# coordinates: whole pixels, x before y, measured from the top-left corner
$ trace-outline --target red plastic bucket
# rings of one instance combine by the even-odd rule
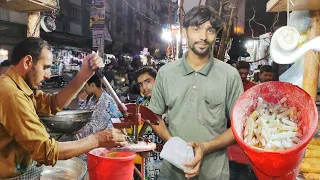
[[[254,171],[259,180],[277,179],[288,180],[294,180],[297,176],[299,172],[299,166],[304,154],[306,147],[308,143],[314,135],[316,128],[318,119],[318,115],[315,103],[309,95],[309,94],[300,88],[289,83],[279,82],[268,82],[257,85],[251,88],[239,97],[234,106],[231,115],[231,127],[236,140],[249,158]],[[252,113],[257,104],[257,97],[261,97],[268,102],[276,103],[284,97],[287,97],[287,105],[296,107],[298,111],[300,111],[301,115],[299,120],[302,121],[303,136],[300,143],[294,147],[283,151],[272,152],[268,152],[254,148],[244,143],[243,138],[244,124],[246,117]]]
[[[116,157],[107,157],[110,152],[104,148],[98,148],[91,151],[87,154],[88,168],[88,169],[90,180],[132,180],[133,178],[134,166],[134,161],[136,157],[136,154],[131,152],[115,152],[117,153]]]

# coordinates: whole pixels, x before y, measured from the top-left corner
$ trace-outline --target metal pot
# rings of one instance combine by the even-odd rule
[[[47,129],[49,133],[56,133],[71,134],[79,130],[83,127],[84,127],[86,123],[90,121],[92,116],[93,110],[66,110],[59,112],[54,116],[49,116],[39,115],[40,121],[44,124]]]
[[[43,172],[42,171],[41,176],[40,180],[63,180],[67,179],[82,180],[87,172],[87,166],[81,159],[74,157],[68,160],[58,160],[55,166],[54,167],[50,166],[45,166]]]

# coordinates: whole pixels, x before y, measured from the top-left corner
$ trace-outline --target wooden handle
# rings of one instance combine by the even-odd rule
[[[305,54],[304,66],[303,83],[303,88],[312,98],[314,100],[316,99],[318,86],[319,70],[320,57],[319,52],[314,51],[310,51]],[[314,11],[310,13],[312,18],[307,35],[307,37],[308,41],[314,39],[315,37],[320,36],[320,11]]]

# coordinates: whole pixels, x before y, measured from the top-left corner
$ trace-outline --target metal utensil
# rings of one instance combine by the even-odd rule
[[[56,133],[71,134],[81,129],[85,124],[91,120],[91,115],[92,117],[93,110],[63,110],[65,111],[58,112],[55,116],[51,116],[39,115],[39,117],[41,121],[45,126],[48,129],[49,133]]]
[[[82,180],[87,172],[87,168],[86,164],[80,159],[75,157],[68,160],[59,160],[54,167],[50,166],[45,166],[43,171],[41,174],[41,176],[40,180],[64,180],[68,179],[77,180]]]

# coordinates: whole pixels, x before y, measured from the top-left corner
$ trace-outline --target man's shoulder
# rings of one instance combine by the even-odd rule
[[[162,75],[160,76],[165,76],[173,74],[175,74],[178,70],[179,72],[182,65],[181,60],[182,62],[182,59],[178,59],[178,60],[170,62],[166,64],[160,68],[158,73]]]
[[[2,75],[1,77],[0,75],[0,96],[3,96],[15,94],[19,93],[20,90],[19,90],[17,86],[14,82],[10,77],[6,75]]]
[[[220,73],[225,73],[225,75],[232,76],[239,76],[239,71],[238,73],[237,69],[230,65],[220,60],[215,58],[214,60],[214,64],[213,68],[215,68],[215,70],[220,71],[222,72]]]

